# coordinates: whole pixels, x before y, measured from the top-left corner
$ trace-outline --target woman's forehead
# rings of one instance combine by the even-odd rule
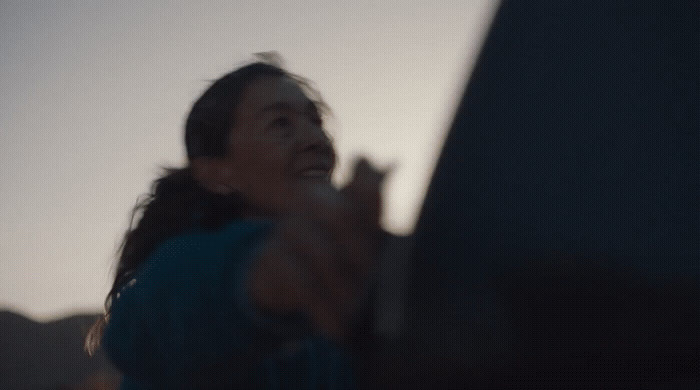
[[[254,116],[269,109],[282,108],[285,106],[299,110],[306,110],[309,106],[314,104],[306,95],[302,89],[296,81],[288,77],[281,77],[277,76],[262,78],[251,83],[247,88],[244,96],[239,106],[240,110]]]

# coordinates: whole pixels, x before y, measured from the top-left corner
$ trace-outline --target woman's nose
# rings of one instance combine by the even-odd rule
[[[301,132],[300,141],[302,148],[305,149],[311,148],[315,149],[319,148],[323,149],[332,147],[331,141],[326,132],[324,128],[315,123],[308,121],[308,123],[304,126],[304,130]]]

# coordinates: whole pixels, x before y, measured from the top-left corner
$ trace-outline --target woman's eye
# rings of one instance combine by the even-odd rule
[[[287,126],[291,125],[291,121],[286,117],[278,117],[280,118],[276,118],[272,123],[273,126]]]
[[[323,126],[323,119],[319,116],[314,115],[314,116],[311,117],[311,122],[318,126]]]
[[[290,118],[286,117],[278,117],[271,122],[269,126],[269,130],[271,135],[275,137],[289,137],[292,133],[292,122]]]

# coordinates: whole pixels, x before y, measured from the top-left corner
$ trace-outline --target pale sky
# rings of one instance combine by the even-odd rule
[[[161,165],[184,164],[183,121],[192,103],[212,80],[253,58],[251,53],[276,50],[284,57],[287,69],[311,79],[334,111],[336,124],[332,130],[341,163],[333,180],[342,184],[353,156],[364,155],[379,166],[397,163],[385,189],[384,228],[400,234],[411,233],[443,140],[498,0],[449,0],[257,1],[73,0],[1,0],[0,5],[0,309],[12,309],[41,321],[81,311],[99,311],[113,280],[114,254],[129,220],[129,214],[139,195],[147,192]]]

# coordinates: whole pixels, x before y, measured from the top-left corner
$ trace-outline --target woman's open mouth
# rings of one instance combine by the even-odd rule
[[[305,179],[318,179],[329,180],[332,169],[332,165],[330,162],[323,161],[319,162],[316,162],[303,165],[301,169],[297,170],[299,177]]]

